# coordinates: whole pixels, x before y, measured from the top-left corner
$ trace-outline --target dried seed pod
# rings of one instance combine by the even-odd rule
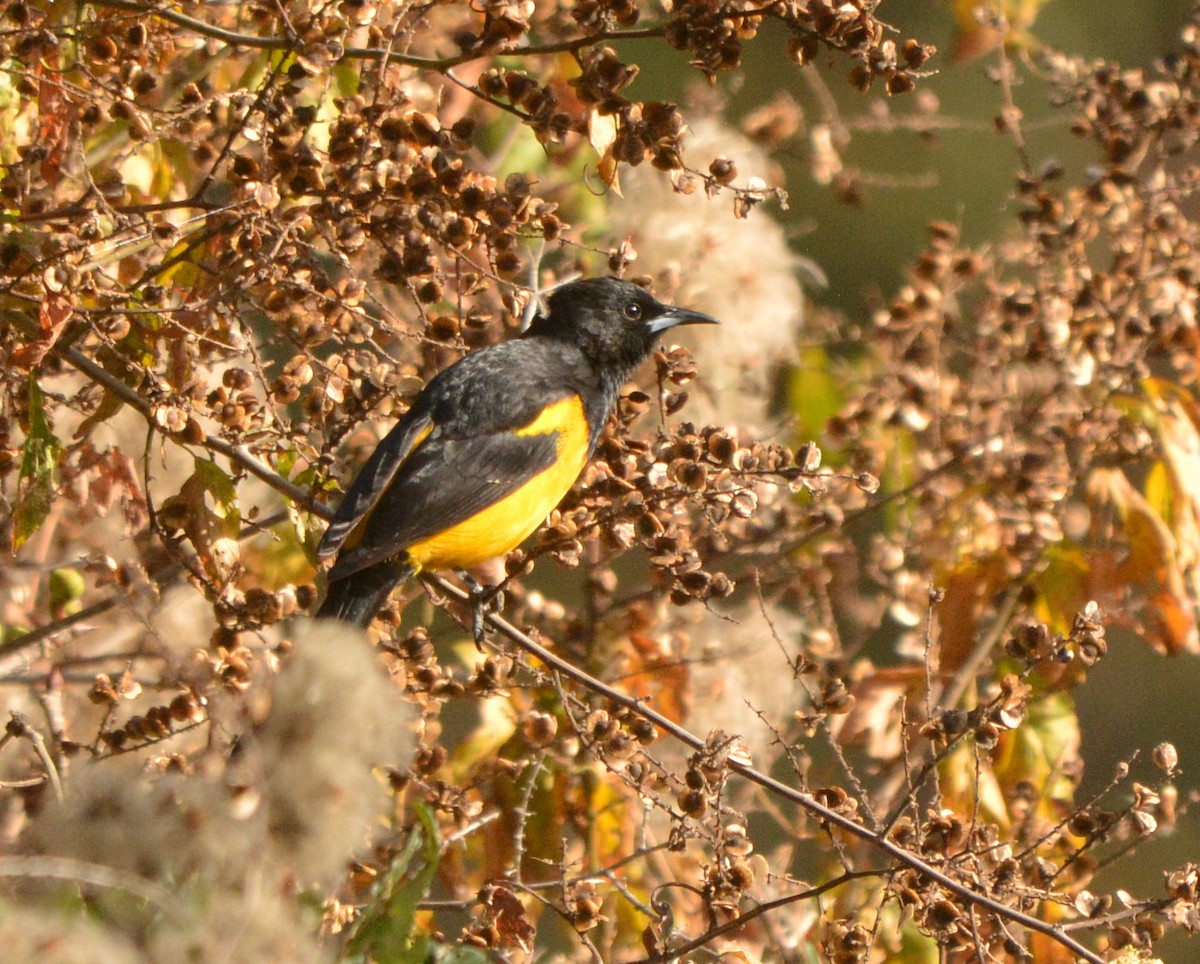
[[[698,819],[704,816],[708,809],[708,805],[706,793],[700,790],[692,789],[686,789],[679,796],[679,808],[687,816]]]
[[[1173,744],[1168,742],[1162,742],[1155,746],[1152,755],[1153,760],[1156,766],[1167,774],[1172,775],[1177,771],[1179,760],[1178,752]]]
[[[523,735],[530,746],[537,748],[544,748],[553,742],[557,734],[557,722],[553,716],[539,711],[532,711],[524,717],[521,726]]]

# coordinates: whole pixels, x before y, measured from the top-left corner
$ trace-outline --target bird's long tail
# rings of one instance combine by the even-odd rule
[[[353,573],[341,579],[330,582],[325,599],[315,614],[315,618],[333,618],[365,627],[369,625],[394,588],[415,573],[415,566],[397,561],[387,561]]]

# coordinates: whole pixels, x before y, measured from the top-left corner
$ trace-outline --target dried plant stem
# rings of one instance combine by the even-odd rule
[[[519,801],[513,812],[516,822],[513,840],[513,853],[512,879],[516,884],[522,881],[521,865],[525,855],[525,844],[526,824],[530,817],[529,805],[536,787],[537,780],[544,766],[545,752],[541,751],[529,766],[524,778]]]
[[[75,859],[43,855],[39,856],[0,856],[0,877],[17,878],[46,878],[70,881],[97,887],[124,891],[149,902],[162,909],[175,914],[180,913],[176,898],[166,890],[141,877],[111,867]]]
[[[856,879],[886,875],[887,871],[876,869],[857,871],[847,871],[816,887],[760,904],[744,912],[737,918],[716,926],[699,936],[664,953],[657,953],[625,964],[662,964],[662,962],[678,960],[684,956],[703,947],[714,939],[736,931],[758,918],[783,906],[818,897]]]
[[[531,56],[572,52],[598,43],[659,37],[666,30],[664,25],[621,30],[609,30],[556,42],[526,45],[509,49],[493,49],[465,52],[453,57],[439,58],[421,57],[398,53],[388,48],[348,47],[342,52],[347,59],[377,61],[440,72],[461,64],[485,58]],[[295,37],[264,37],[228,30],[165,7],[125,0],[95,0],[94,6],[156,17],[204,36],[221,41],[233,47],[286,51],[295,49],[299,46]]]
[[[30,724],[23,714],[13,711],[3,738],[0,738],[0,744],[13,737],[28,739],[46,772],[47,777],[59,802],[63,801],[63,789],[58,770],[49,752],[45,740],[37,729]]]

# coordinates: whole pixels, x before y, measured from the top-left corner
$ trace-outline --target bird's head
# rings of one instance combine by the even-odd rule
[[[537,315],[527,331],[527,335],[562,339],[578,345],[593,365],[602,372],[614,374],[622,383],[637,365],[650,355],[659,336],[668,329],[685,324],[717,324],[716,320],[702,313],[661,303],[644,289],[630,282],[614,278],[599,278],[571,282],[553,290],[546,299],[546,308]]]

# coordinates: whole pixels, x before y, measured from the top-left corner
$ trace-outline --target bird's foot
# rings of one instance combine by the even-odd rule
[[[488,614],[502,610],[504,602],[504,592],[499,586],[484,586],[464,571],[459,573],[467,589],[472,615],[472,636],[478,649],[482,651],[487,626],[486,622]]]

